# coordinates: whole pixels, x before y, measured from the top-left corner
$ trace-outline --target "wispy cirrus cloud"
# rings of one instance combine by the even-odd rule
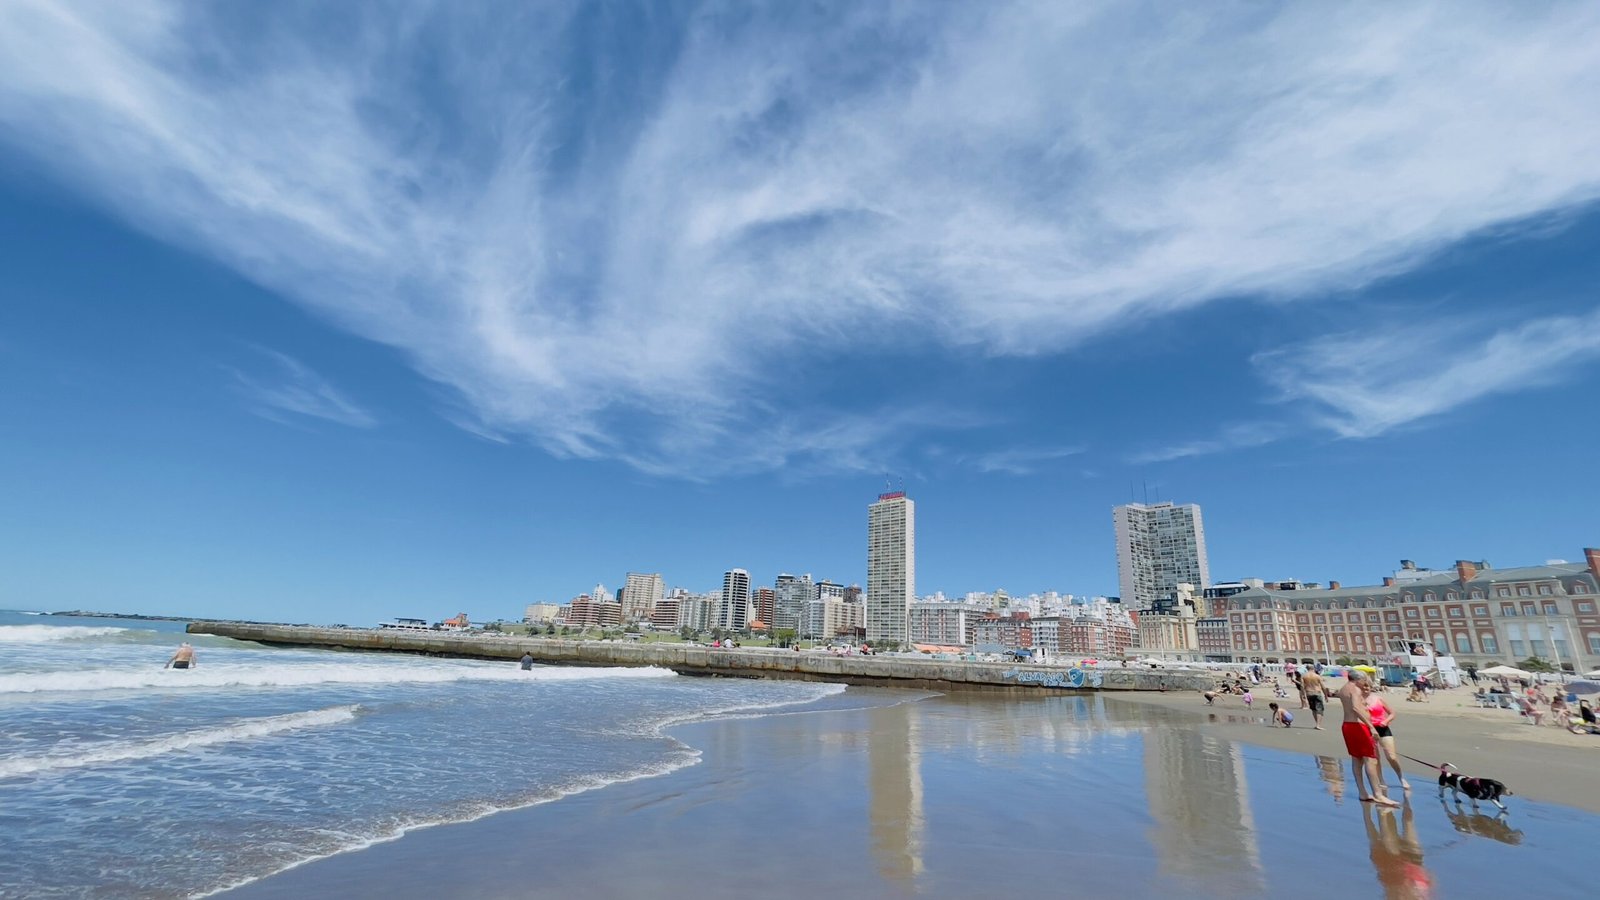
[[[416,4],[346,8],[336,20],[316,6],[228,7],[166,3],[122,5],[14,0],[0,9],[0,138],[34,154],[70,185],[155,234],[213,256],[360,335],[403,349],[420,373],[458,392],[470,428],[528,437],[556,455],[620,459],[646,472],[697,477],[798,465],[869,468],[906,436],[875,425],[878,410],[840,410],[803,391],[814,347],[867,348],[892,333],[903,343],[1013,355],[1056,351],[1115,327],[1227,296],[1311,297],[1404,270],[1459,238],[1600,197],[1600,119],[1592,115],[1592,86],[1600,80],[1600,7],[1577,4],[1534,9],[1440,3],[1353,8],[1218,6],[1156,17],[1126,5],[966,4],[917,8],[775,4],[728,16],[719,5],[590,17],[582,4]],[[1327,406],[1335,430],[1359,432],[1396,415],[1335,367],[1304,367],[1286,391]]]
[[[353,401],[314,370],[289,355],[263,348],[259,351],[267,364],[265,370],[251,373],[235,368],[229,368],[237,386],[250,403],[257,414],[276,421],[291,421],[293,416],[319,419],[355,428],[370,428],[378,424],[376,417]]]
[[[1255,362],[1261,374],[1281,391],[1285,399],[1310,403],[1312,422],[1344,438],[1368,438],[1435,417],[1493,395],[1560,383],[1572,379],[1582,367],[1600,361],[1600,308],[1583,315],[1549,316],[1507,325],[1481,318],[1466,318],[1420,328],[1387,328],[1324,336],[1300,345],[1257,355]]]
[[[1067,458],[1083,454],[1087,447],[1077,445],[1054,447],[1017,447],[981,454],[972,458],[970,463],[981,472],[1017,475],[1032,475],[1043,466]]]
[[[1280,439],[1291,432],[1282,424],[1244,422],[1221,426],[1208,436],[1200,438],[1181,439],[1174,443],[1151,448],[1132,454],[1128,460],[1131,464],[1138,465],[1157,463],[1261,446]]]

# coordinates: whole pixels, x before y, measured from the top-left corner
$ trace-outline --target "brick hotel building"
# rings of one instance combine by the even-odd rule
[[[1587,548],[1584,563],[1561,563],[1497,570],[1484,563],[1458,560],[1455,571],[1398,581],[1387,577],[1381,585],[1346,588],[1334,581],[1325,589],[1276,584],[1253,587],[1213,601],[1215,615],[1202,626],[1202,651],[1210,658],[1220,658],[1218,640],[1225,620],[1229,655],[1233,661],[1310,661],[1342,656],[1370,660],[1384,654],[1393,639],[1423,640],[1461,664],[1481,666],[1518,662],[1533,655],[1580,673],[1600,667],[1600,549]]]

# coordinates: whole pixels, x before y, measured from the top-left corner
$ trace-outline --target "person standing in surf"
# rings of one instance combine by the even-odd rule
[[[1350,670],[1347,682],[1336,694],[1343,707],[1342,735],[1351,761],[1351,768],[1360,800],[1387,807],[1397,807],[1401,805],[1389,798],[1378,758],[1378,748],[1366,702],[1367,676],[1358,670]]]
[[[191,644],[183,641],[163,668],[186,669],[197,667],[194,650]]]

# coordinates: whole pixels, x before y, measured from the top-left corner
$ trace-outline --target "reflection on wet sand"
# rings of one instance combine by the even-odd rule
[[[1259,893],[1264,888],[1257,834],[1248,795],[1243,758],[1237,745],[1191,729],[1156,727],[1144,736],[1145,787],[1151,816],[1155,822],[1149,837],[1158,855],[1160,871],[1171,878],[1202,883],[1232,895]]]
[[[1459,833],[1484,837],[1510,845],[1522,844],[1523,834],[1522,830],[1511,827],[1508,820],[1508,813],[1503,811],[1495,816],[1466,812],[1460,808],[1451,805],[1441,796],[1440,803],[1452,825]]]
[[[1317,756],[1316,761],[1320,775],[1336,805],[1341,805],[1345,794],[1344,768],[1338,759],[1325,756]]]
[[[880,873],[886,880],[911,887],[923,870],[924,813],[918,724],[916,720],[920,710],[908,704],[877,709],[871,712],[871,727],[868,733],[868,788],[870,793],[868,811],[872,849]]]
[[[1423,850],[1416,832],[1413,804],[1407,802],[1400,813],[1388,808],[1377,809],[1370,803],[1362,803],[1363,816],[1370,847],[1370,857],[1386,900],[1425,900],[1431,896],[1433,880],[1423,863]]]

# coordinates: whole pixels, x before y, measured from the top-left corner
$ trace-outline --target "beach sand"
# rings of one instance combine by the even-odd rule
[[[1257,897],[1289,895],[1410,898],[1532,893],[1567,895],[1586,878],[1589,854],[1600,837],[1600,816],[1515,797],[1512,815],[1496,818],[1438,803],[1432,786],[1418,784],[1414,803],[1401,813],[1354,802],[1336,733],[1306,730],[1280,736],[1265,727],[1225,721],[1238,710],[1207,710],[1197,694],[1122,700],[1065,694],[1029,700],[955,694],[905,702],[906,692],[851,690],[864,707],[707,722],[675,728],[673,734],[704,753],[699,765],[465,823],[417,830],[401,839],[299,866],[226,895],[233,898],[370,897],[567,898],[963,898],[984,896]],[[1508,754],[1505,780],[1521,788],[1523,769],[1547,767],[1585,749],[1495,737],[1495,753]],[[1401,713],[1419,749],[1473,734],[1473,726],[1445,715]],[[1495,757],[1462,751],[1453,762],[1498,765]],[[1528,778],[1542,793],[1557,777]]]
[[[1564,728],[1551,725],[1548,715],[1539,727],[1513,711],[1477,708],[1467,688],[1436,690],[1429,702],[1405,702],[1404,690],[1389,689],[1384,696],[1396,714],[1393,726],[1398,752],[1435,764],[1449,762],[1465,774],[1502,780],[1520,797],[1600,812],[1600,735],[1574,735]],[[1298,696],[1276,701],[1296,715],[1292,728],[1268,728],[1272,688],[1256,691],[1253,709],[1246,710],[1240,697],[1222,695],[1209,707],[1200,695],[1187,692],[1151,693],[1125,692],[1109,696],[1117,703],[1163,708],[1182,714],[1190,721],[1228,739],[1290,751],[1346,758],[1339,730],[1342,714],[1340,702],[1329,698],[1323,731],[1314,730],[1310,711],[1298,709]],[[1437,772],[1405,759],[1402,767],[1414,790],[1437,795]],[[1385,779],[1393,788],[1395,779],[1386,764]],[[1343,684],[1342,678],[1327,682],[1334,691]]]

